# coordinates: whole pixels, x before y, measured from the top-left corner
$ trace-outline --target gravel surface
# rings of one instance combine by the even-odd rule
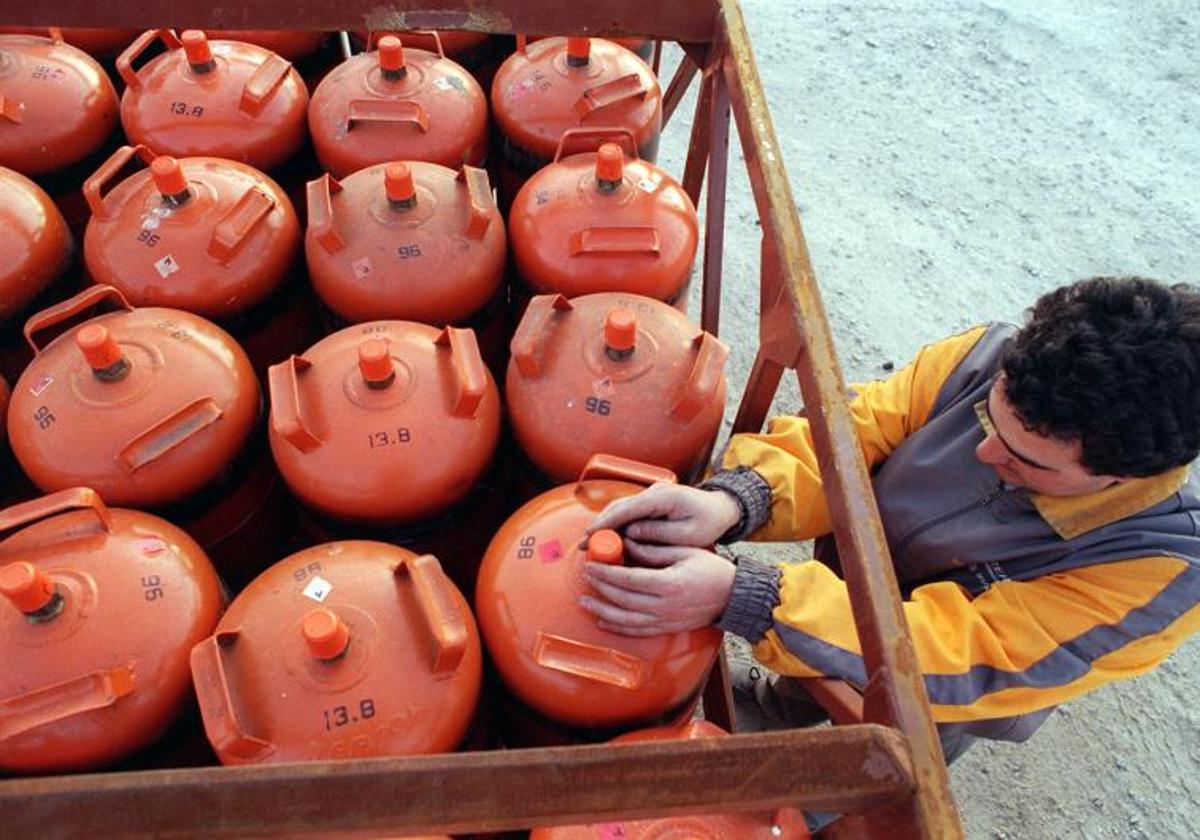
[[[1039,294],[1071,280],[1095,274],[1140,274],[1165,280],[1198,282],[1196,243],[1200,238],[1200,20],[1195,2],[990,2],[829,3],[794,0],[743,0],[743,7],[847,381],[884,376],[884,364],[902,365],[920,346],[976,323],[996,319],[1017,320]],[[1193,639],[1155,673],[1101,690],[1061,708],[1027,745],[980,744],[953,768],[951,776],[969,838],[1192,838],[1200,829],[1200,641]],[[740,387],[753,358],[759,230],[740,152],[732,157],[721,333],[733,347],[731,378]],[[693,104],[689,97],[665,135],[661,163],[680,174]],[[795,410],[799,398],[788,380],[776,401],[777,410]]]

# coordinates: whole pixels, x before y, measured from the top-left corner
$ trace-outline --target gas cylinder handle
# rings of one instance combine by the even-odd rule
[[[331,175],[327,173],[319,178],[309,181],[306,186],[306,198],[308,213],[308,232],[330,255],[345,249],[345,241],[338,232],[334,223],[334,212],[331,197],[342,190],[341,184]]]
[[[635,136],[629,128],[607,127],[590,128],[586,127],[567,129],[561,134],[553,161],[558,162],[563,155],[568,140],[585,138],[622,143],[623,150],[627,157],[635,160],[639,159],[639,155]]]
[[[528,34],[518,33],[516,36],[516,51],[523,54],[525,54],[528,43]]]
[[[407,36],[412,35],[431,37],[434,41],[438,54],[441,59],[445,59],[446,55],[443,46],[439,33],[435,30],[413,30],[403,33]]]
[[[255,230],[259,228],[267,217],[276,208],[276,200],[257,186],[252,186],[246,190],[238,200],[221,218],[214,227],[206,252],[223,264],[227,264]]]
[[[472,239],[482,239],[491,225],[493,213],[496,207],[486,170],[464,164],[456,177],[458,181],[463,181],[467,188],[469,204],[469,219],[465,234]]]
[[[130,89],[137,90],[141,88],[141,80],[132,65],[153,43],[156,39],[160,39],[169,51],[181,48],[181,44],[173,29],[149,29],[137,37],[117,58],[115,64],[117,71]]]
[[[104,203],[103,191],[107,183],[117,176],[136,156],[149,166],[156,156],[146,145],[138,144],[133,146],[126,145],[119,148],[85,181],[82,190],[84,196],[93,215],[101,219],[108,218]]]
[[[111,532],[113,528],[113,521],[111,513],[96,490],[86,487],[76,487],[59,491],[0,510],[0,533],[7,532],[63,512],[79,509],[89,509],[94,512],[103,530]]]
[[[487,371],[480,352],[474,330],[469,328],[445,327],[435,340],[435,345],[449,348],[455,372],[457,391],[451,413],[454,417],[467,418],[475,417],[487,392],[488,380]]]
[[[622,457],[597,453],[590,458],[579,475],[577,484],[596,479],[615,479],[648,486],[661,482],[677,483],[677,478],[674,472],[666,468]]]
[[[48,26],[47,29],[49,38],[55,45],[64,44],[64,38],[60,27]]]
[[[657,256],[661,253],[659,232],[656,226],[599,226],[582,228],[573,232],[569,238],[568,251],[570,257],[575,257],[594,254],[642,254]]]
[[[588,680],[635,691],[642,686],[648,669],[644,660],[632,654],[612,648],[595,645],[539,631],[533,647],[533,659],[540,666]]]
[[[271,366],[268,370],[268,381],[270,404],[270,421],[273,430],[301,452],[310,452],[322,445],[323,441],[316,436],[304,419],[300,390],[299,375],[311,367],[311,362],[298,355],[292,355],[288,360]]]
[[[671,417],[680,422],[690,422],[707,405],[711,404],[720,389],[723,378],[724,367],[729,353],[728,347],[722,342],[708,332],[702,332],[692,342],[697,351],[695,361],[678,400],[671,409]]]
[[[220,420],[224,412],[212,397],[204,396],[186,403],[159,420],[126,443],[117,454],[117,460],[126,472],[131,475],[145,466],[157,460]]]
[[[630,73],[599,85],[586,89],[573,106],[574,113],[581,124],[592,113],[628,99],[640,98],[644,100],[649,90],[638,73]]]
[[[121,292],[112,285],[91,286],[64,302],[52,306],[30,317],[25,324],[24,332],[27,342],[36,354],[41,353],[43,348],[38,345],[34,337],[39,332],[68,320],[107,299],[112,299],[127,311],[133,309]]]
[[[33,729],[78,715],[110,707],[135,690],[136,681],[133,664],[107,669],[100,669],[64,681],[0,700],[0,743]]]
[[[292,64],[275,53],[270,53],[245,83],[239,103],[239,109],[251,116],[258,116],[266,105],[279,89],[284,81],[292,70]]]
[[[361,99],[350,101],[348,106],[347,131],[351,130],[356,122],[406,123],[417,126],[422,133],[429,130],[429,115],[418,101],[406,99]]]
[[[435,678],[446,678],[456,673],[466,652],[470,632],[454,596],[454,589],[434,555],[423,555],[398,564],[393,573],[398,576],[405,572],[411,581],[418,608],[424,620],[424,627],[428,631],[432,658],[431,672]]]
[[[238,717],[235,703],[225,666],[226,649],[232,647],[240,635],[240,628],[218,632],[195,645],[190,653],[190,666],[207,736],[216,750],[247,761],[254,761],[274,750],[273,744],[248,733]]]
[[[530,301],[510,343],[510,353],[521,375],[528,379],[537,378],[542,374],[543,366],[538,356],[538,346],[540,338],[549,328],[556,313],[571,311],[574,307],[564,295],[560,294],[537,295]]]

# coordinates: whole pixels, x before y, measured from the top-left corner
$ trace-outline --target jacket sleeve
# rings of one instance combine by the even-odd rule
[[[957,722],[1015,716],[1059,704],[1105,683],[1142,674],[1162,662],[1187,636],[1200,628],[1200,567],[1176,557],[1151,556],[1084,567],[1027,581],[1000,581],[974,598],[955,582],[930,583],[914,590],[904,609],[936,721]],[[865,671],[845,583],[821,563],[810,561],[791,566],[775,566],[740,557],[733,598],[719,625],[752,641],[756,658],[778,672],[802,677],[831,676],[863,688]]]
[[[721,462],[722,470],[744,475],[750,469],[770,487],[769,515],[764,522],[751,520],[731,538],[743,538],[746,531],[753,531],[749,539],[767,541],[808,539],[829,532],[831,527],[808,419],[800,416],[781,416],[771,420],[765,433],[735,435],[731,439]],[[849,405],[854,426],[869,468],[885,460],[904,439],[925,424],[945,381],[987,329],[982,326],[923,348],[911,363],[887,379],[853,387],[856,392]],[[725,487],[738,496],[744,511],[752,511],[754,495]],[[722,472],[705,484],[722,487]]]

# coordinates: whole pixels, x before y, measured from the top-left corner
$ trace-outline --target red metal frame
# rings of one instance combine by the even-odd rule
[[[866,469],[845,402],[842,375],[737,0],[649,3],[638,0],[391,0],[346,0],[308,5],[289,0],[242,0],[211,6],[188,0],[164,0],[151,6],[131,0],[67,0],[49,7],[9,3],[0,16],[5,24],[83,26],[337,29],[462,28],[500,33],[527,32],[637,36],[677,41],[687,54],[665,96],[665,115],[670,118],[698,71],[702,79],[682,184],[697,203],[707,173],[703,324],[715,333],[719,322],[729,119],[735,118],[761,224],[762,246],[759,350],[735,421],[735,431],[760,429],[785,369],[795,370],[807,408],[869,679],[862,705],[863,724],[686,742],[525,750],[310,764],[106,774],[0,781],[0,812],[13,836],[249,836],[377,836],[384,831],[486,831],[602,819],[792,806],[847,813],[830,836],[958,838],[962,833]],[[728,722],[733,718],[723,660],[704,696],[709,717]],[[855,699],[836,686],[822,685],[815,691],[842,721],[855,719]]]

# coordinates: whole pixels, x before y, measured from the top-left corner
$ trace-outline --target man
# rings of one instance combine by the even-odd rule
[[[850,403],[853,419],[868,466],[919,661],[948,761],[958,756],[977,737],[1024,741],[1056,705],[1113,680],[1135,676],[1156,667],[1200,624],[1200,497],[1187,469],[1200,450],[1200,292],[1137,278],[1094,278],[1050,292],[1038,301],[1023,329],[994,323],[925,347],[911,364],[888,379],[861,387]],[[588,576],[597,596],[580,601],[607,630],[648,636],[715,623],[750,640],[757,660],[782,675],[837,677],[863,688],[865,675],[845,584],[840,578],[809,425],[803,416],[774,418],[767,432],[733,437],[716,474],[697,489],[662,484],[608,506],[591,528],[623,528],[629,554],[640,566],[589,565]],[[742,557],[731,563],[708,548],[748,537],[759,541],[818,538],[814,561],[778,566]],[[794,683],[757,685],[757,700],[771,702],[784,722],[804,716]]]

